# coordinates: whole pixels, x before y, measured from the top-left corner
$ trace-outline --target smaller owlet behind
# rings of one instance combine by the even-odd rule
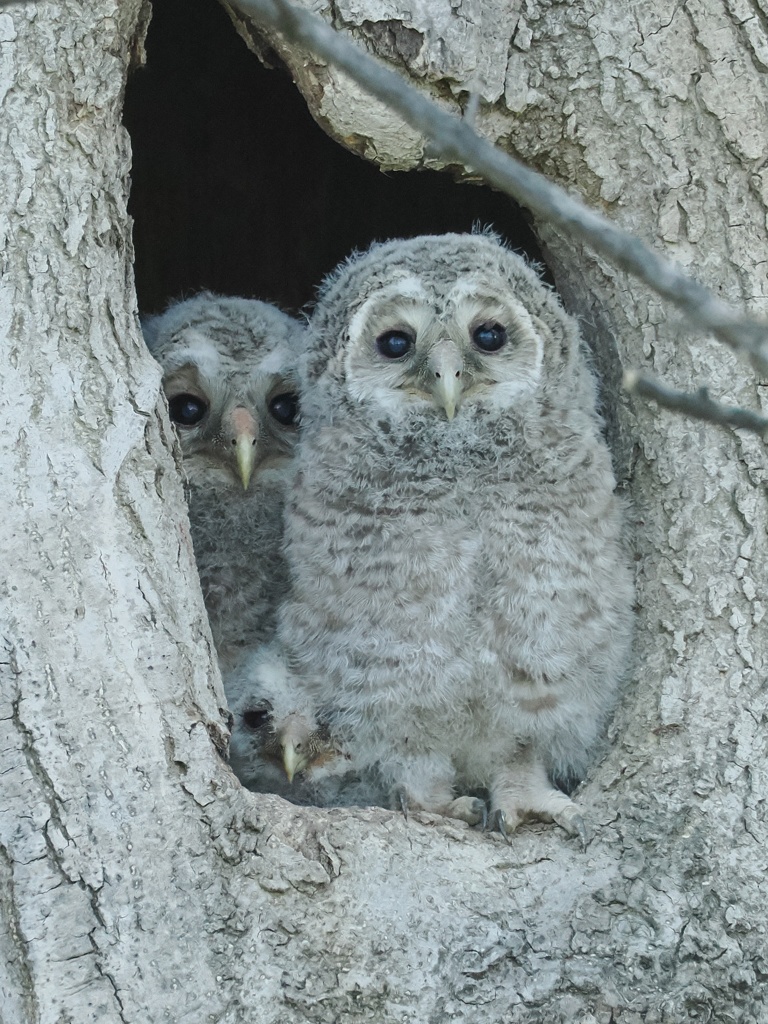
[[[230,765],[242,783],[252,791],[275,793],[297,804],[321,806],[386,805],[386,795],[373,772],[359,773],[349,756],[331,735],[326,724],[318,721],[307,692],[292,675],[278,644],[273,643],[258,649],[241,661],[228,680],[228,699],[234,719],[230,751]]]
[[[286,488],[292,474],[292,459],[297,430],[298,401],[294,367],[303,348],[304,330],[300,323],[266,302],[203,293],[173,305],[162,314],[144,319],[142,326],[149,349],[161,365],[170,414],[179,435],[189,487],[188,499],[192,538],[203,593],[225,683],[238,661],[273,635],[277,608],[286,589],[287,572],[281,552],[283,508]]]

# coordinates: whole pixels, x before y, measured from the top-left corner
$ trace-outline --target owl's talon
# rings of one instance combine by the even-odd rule
[[[576,823],[577,830],[581,845],[582,851],[586,851],[587,848],[593,837],[593,835],[586,822],[583,818],[579,817]]]
[[[571,836],[579,839],[582,850],[585,850],[593,837],[585,819],[572,805],[573,811],[569,808],[564,811],[553,816],[553,820]]]
[[[506,826],[506,815],[501,809],[496,809],[491,812],[489,823],[491,831],[498,831],[504,839],[506,843],[510,843],[509,835]]]
[[[390,795],[392,803],[396,802],[403,815],[406,822],[408,821],[409,799],[406,787],[402,785],[397,785],[392,790]]]
[[[480,821],[474,826],[482,832],[485,832],[488,824],[488,810],[485,801],[477,800],[481,804],[480,813]]]

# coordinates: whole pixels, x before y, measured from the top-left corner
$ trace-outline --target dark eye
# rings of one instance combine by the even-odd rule
[[[252,709],[244,712],[242,717],[245,725],[251,729],[256,730],[264,726],[269,721],[270,715],[269,711],[264,709]]]
[[[169,404],[170,416],[173,422],[186,426],[198,424],[205,415],[208,409],[208,404],[203,400],[191,394],[179,394],[170,399]]]
[[[269,403],[269,410],[274,419],[283,425],[291,425],[295,420],[298,413],[298,396],[291,393],[286,393],[275,396]]]
[[[474,343],[479,350],[486,352],[495,352],[505,345],[507,338],[506,331],[504,327],[498,323],[493,323],[483,324],[474,329],[472,336]]]
[[[392,330],[384,333],[376,339],[376,345],[380,353],[389,359],[397,359],[402,357],[412,348],[415,339],[410,333],[400,330]]]

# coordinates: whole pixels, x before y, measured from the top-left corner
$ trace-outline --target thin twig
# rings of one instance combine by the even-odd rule
[[[228,0],[239,11],[255,21],[277,30],[288,42],[297,43],[336,66],[402,116],[407,123],[430,141],[431,150],[449,162],[456,161],[482,175],[489,183],[506,192],[543,219],[551,221],[570,234],[586,242],[682,309],[691,320],[734,348],[747,354],[759,372],[768,373],[768,325],[743,316],[633,235],[628,234],[536,172],[529,169],[479,136],[467,121],[446,111],[318,18],[284,0]]]
[[[647,399],[652,399],[665,408],[683,413],[696,418],[721,425],[748,430],[765,437],[768,430],[768,419],[746,409],[721,404],[711,398],[705,386],[692,393],[675,390],[635,370],[629,370],[624,373],[623,384],[626,390]]]

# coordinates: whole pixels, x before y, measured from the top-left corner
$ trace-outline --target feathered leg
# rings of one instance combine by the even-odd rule
[[[567,795],[553,786],[542,761],[530,745],[522,748],[515,756],[496,771],[491,784],[491,824],[506,836],[517,828],[526,817],[535,816],[556,822],[570,834],[580,838],[583,846],[587,844],[589,837],[587,827],[579,809]]]
[[[448,759],[435,755],[426,755],[402,762],[388,764],[383,770],[393,781],[390,791],[390,806],[394,809],[401,809],[407,818],[409,811],[423,810],[464,821],[471,825],[485,824],[487,817],[487,808],[482,800],[469,796],[454,797],[455,770]]]

